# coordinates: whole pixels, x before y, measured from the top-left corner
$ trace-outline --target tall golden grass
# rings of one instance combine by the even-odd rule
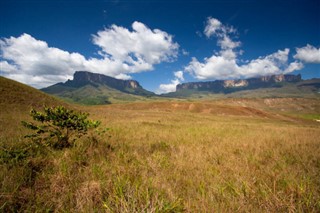
[[[259,99],[241,100],[234,99],[221,101],[187,102],[178,101],[166,102],[124,104],[76,108],[89,112],[92,119],[102,121],[102,128],[109,128],[106,134],[93,133],[86,138],[76,142],[75,146],[69,149],[58,151],[47,150],[19,163],[1,163],[0,211],[55,212],[320,212],[320,125],[312,119],[305,119],[302,115],[319,115],[319,108],[307,108],[319,104],[319,100],[306,100],[304,104],[305,108],[299,111],[294,106],[294,100],[287,105],[281,102],[282,111],[277,111],[277,103],[273,109],[268,101]],[[24,113],[12,115],[8,111],[3,117],[7,118],[11,116],[13,120],[1,126],[2,132],[0,144],[13,147],[27,142],[20,136],[26,133],[24,129],[12,125],[17,123],[15,119],[25,118]]]

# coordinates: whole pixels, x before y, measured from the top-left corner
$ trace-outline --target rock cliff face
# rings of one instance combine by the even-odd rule
[[[97,94],[103,90],[105,91],[109,89],[126,93],[131,94],[142,96],[146,96],[147,97],[155,95],[154,93],[146,90],[135,80],[124,80],[116,79],[112,77],[100,74],[83,71],[76,71],[73,80],[69,80],[64,83],[60,83],[41,89],[46,93],[58,95],[70,93],[70,91],[82,93],[83,89],[86,90],[90,97],[91,96],[95,95],[90,93],[93,91],[85,88],[86,86],[90,86],[95,88]],[[75,97],[76,95],[71,96]],[[78,92],[81,90],[82,92]],[[102,97],[101,93],[100,96]]]
[[[222,80],[203,82],[195,82],[185,83],[177,85],[176,89],[177,91],[186,90],[200,90],[216,92],[225,92],[246,89],[250,89],[270,87],[274,87],[278,86],[280,82],[297,82],[301,81],[301,74],[297,75],[277,75],[265,76],[257,78],[253,78],[238,80]]]
[[[66,86],[77,87],[81,87],[87,84],[93,84],[91,85],[99,84],[103,84],[108,86],[119,90],[132,89],[143,89],[137,81],[133,80],[125,80],[115,79],[115,78],[100,74],[93,73],[85,71],[76,71],[74,75],[74,76],[73,80],[68,80],[65,84]]]

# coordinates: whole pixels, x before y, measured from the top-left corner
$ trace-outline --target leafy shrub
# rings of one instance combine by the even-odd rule
[[[31,138],[34,142],[41,145],[45,145],[57,149],[62,149],[71,146],[76,139],[86,134],[90,128],[95,128],[100,125],[100,121],[93,121],[86,119],[89,115],[88,113],[78,112],[71,110],[67,109],[61,105],[56,107],[44,107],[44,112],[39,112],[33,108],[30,113],[33,120],[37,121],[37,124],[30,122],[22,121],[22,123],[25,127],[34,131],[34,134],[26,135],[25,137]]]
[[[16,149],[14,146],[14,148],[10,147],[9,148],[3,147],[1,145],[0,150],[0,164],[4,163],[5,164],[16,163],[21,161],[28,157],[30,155],[27,148],[23,147],[23,148]]]

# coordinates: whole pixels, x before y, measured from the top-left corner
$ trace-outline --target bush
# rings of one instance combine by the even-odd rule
[[[31,110],[30,114],[33,120],[37,121],[37,124],[30,122],[22,121],[22,123],[25,127],[34,131],[34,134],[26,135],[25,137],[31,138],[34,142],[40,145],[45,145],[57,149],[61,149],[72,146],[73,142],[78,138],[86,134],[90,128],[95,128],[100,125],[100,121],[93,121],[86,119],[89,115],[88,113],[78,112],[71,110],[67,109],[61,105],[56,107],[44,107],[44,113],[36,111],[35,108]]]

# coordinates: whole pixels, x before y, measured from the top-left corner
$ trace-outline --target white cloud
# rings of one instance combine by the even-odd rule
[[[10,73],[7,75],[5,75],[5,77],[24,83],[37,88],[41,88],[54,84],[58,82],[62,82],[72,78],[72,75],[52,75],[48,74],[42,75],[36,75],[20,73]]]
[[[144,62],[152,65],[157,64],[163,61],[170,61],[177,57],[177,52],[179,45],[172,40],[172,36],[165,32],[158,29],[152,30],[150,29],[142,23],[138,22],[133,22],[132,27],[133,31],[131,32],[127,29],[119,26],[113,25],[109,28],[98,32],[97,35],[93,35],[93,43],[99,46],[102,50],[101,54],[105,56],[111,56],[111,58],[118,59],[126,62],[130,64],[137,62]]]
[[[184,81],[183,72],[184,71],[176,71],[178,72],[174,72],[174,76],[179,80]]]
[[[127,80],[132,79],[132,77],[128,75],[122,73],[120,74],[119,74],[115,76],[114,77],[118,79]]]
[[[220,39],[218,41],[219,46],[223,49],[233,49],[239,47],[241,43],[239,42],[232,41],[230,37],[226,35],[225,35]]]
[[[60,80],[64,81],[71,77],[75,70],[81,70],[84,68],[83,63],[85,62],[85,58],[78,53],[70,53],[56,48],[48,47],[46,42],[37,40],[28,34],[24,34],[17,38],[11,37],[0,40],[1,54],[2,59],[0,68],[4,75],[6,77],[37,87],[47,86],[51,84],[56,83]]]
[[[207,24],[204,30],[204,34],[209,38],[213,36],[217,37],[218,40],[217,43],[222,49],[233,49],[239,47],[241,44],[241,42],[236,42],[231,40],[230,35],[231,35],[238,32],[236,30],[234,27],[230,26],[223,25],[219,20],[211,17],[210,16],[207,20]]]
[[[303,63],[295,61],[293,62],[291,62],[286,68],[283,72],[283,73],[287,74],[285,73],[290,73],[296,70],[300,70],[304,67]]]
[[[293,71],[302,69],[303,65],[297,62],[288,63],[288,61],[289,49],[285,48],[287,49],[277,51],[276,53],[271,54],[267,56],[258,58],[259,59],[252,60],[247,64],[242,66],[238,66],[239,68],[240,77],[251,77],[269,75],[279,74],[292,72]]]
[[[204,33],[208,38],[212,36],[213,35],[217,34],[217,32],[221,30],[222,28],[223,30],[223,26],[221,22],[217,19],[209,17],[207,21],[207,24],[205,28]]]
[[[217,45],[221,48],[220,53],[220,55],[229,60],[236,59],[237,55],[242,53],[242,51],[237,52],[235,49],[241,46],[241,42],[237,41],[233,41],[230,36],[237,33],[237,31],[234,27],[230,26],[223,25],[219,20],[211,17],[210,16],[207,20],[207,24],[204,30],[204,34],[209,38],[213,36],[217,37]]]
[[[203,63],[199,62],[196,58],[193,58],[189,65],[184,68],[188,72],[198,79],[202,80],[211,79],[218,79],[220,80],[229,79],[248,78],[258,76],[278,74],[291,72],[295,70],[299,70],[303,68],[302,64],[298,62],[293,62],[288,64],[288,60],[289,48],[284,50],[280,50],[275,53],[249,61],[247,64],[239,65],[237,64],[236,59],[229,59],[221,55],[214,55],[207,59],[205,59]]]
[[[159,94],[173,92],[177,91],[176,90],[176,86],[181,83],[180,82],[178,79],[171,80],[171,83],[167,84],[160,84],[158,91],[155,93]]]
[[[4,72],[8,72],[8,73],[13,72],[18,69],[17,68],[15,65],[13,65],[10,64],[6,61],[0,61],[0,70]]]
[[[242,54],[243,50],[237,52],[233,49],[240,47],[241,42],[237,41],[233,41],[230,35],[236,33],[236,29],[231,26],[225,26],[218,20],[214,18],[208,18],[204,32],[207,37],[216,36],[217,38],[217,45],[221,48],[220,52],[215,54],[201,62],[194,57],[185,68],[184,70],[200,80],[220,80],[231,79],[248,78],[258,76],[278,74],[285,73],[289,73],[303,68],[303,63],[295,61],[290,63],[288,61],[289,49],[280,50],[272,54],[252,60],[240,65],[238,62],[237,56]]]
[[[317,49],[317,48],[311,45],[307,44],[307,46],[300,48],[296,48],[297,55],[296,53],[293,58],[298,59],[306,63],[320,63],[320,48]]]
[[[196,58],[192,58],[192,60],[189,64],[189,65],[185,67],[185,71],[189,72],[192,75],[196,78],[200,80],[215,79],[220,79],[237,78],[238,76],[236,71],[238,68],[236,63],[234,59],[230,60],[227,59],[221,56],[218,56],[214,55],[209,58],[205,58],[204,63],[199,62]]]
[[[171,80],[171,83],[167,84],[160,84],[160,85],[157,91],[155,92],[158,94],[173,92],[177,91],[176,90],[176,86],[182,82],[183,80],[184,82],[183,71],[177,71],[173,73],[175,77],[175,79]]]
[[[225,49],[227,50],[222,50],[220,51],[220,55],[224,58],[230,60],[236,59],[237,55],[237,53],[231,49]]]
[[[28,34],[24,34],[17,38],[14,37],[6,38],[0,41],[1,52],[2,63],[7,63],[13,67],[19,68],[15,72],[20,72],[24,74],[37,75],[49,74],[53,75],[56,74],[60,74],[62,70],[67,74],[71,74],[74,69],[81,69],[85,60],[83,56],[77,53],[70,53],[56,48],[48,47],[46,42],[37,40]],[[15,70],[8,70],[7,67],[1,67],[2,70],[12,73]]]
[[[189,52],[184,49],[182,49],[182,54],[186,56],[189,55]]]
[[[131,79],[129,74],[153,70],[153,66],[162,62],[171,62],[177,58],[179,45],[173,41],[172,36],[165,32],[157,29],[152,30],[140,22],[133,22],[132,27],[133,31],[115,25],[98,32],[97,35],[93,35],[93,43],[97,45],[101,48],[100,54],[104,58],[91,58],[87,59],[82,55],[78,53],[72,53],[53,47],[49,47],[45,41],[37,40],[28,34],[24,34],[16,38],[14,37],[0,39],[0,46],[1,50],[0,61],[0,71],[3,76],[40,88],[62,81],[64,81],[71,77],[76,70],[84,70],[103,74],[122,79]]]

